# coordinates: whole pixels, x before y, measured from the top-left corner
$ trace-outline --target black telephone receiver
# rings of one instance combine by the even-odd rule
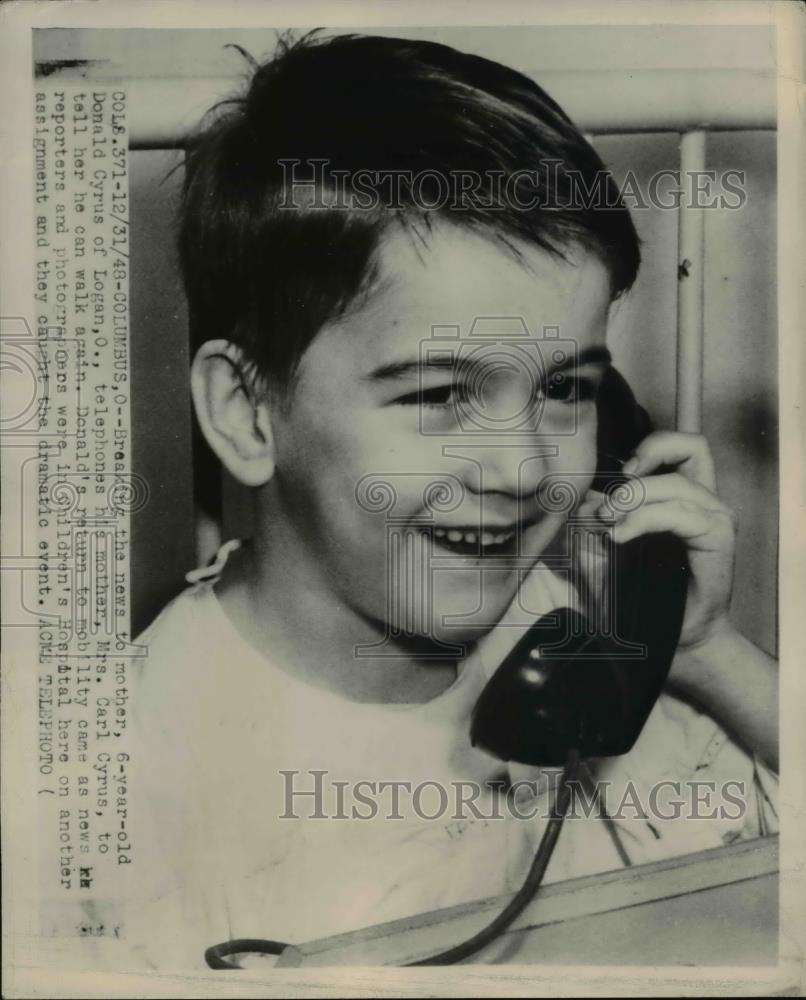
[[[573,753],[582,758],[620,755],[632,749],[664,684],[679,640],[685,608],[689,572],[684,543],[673,534],[666,532],[647,535],[613,547],[609,557],[615,557],[614,587],[610,597],[612,627],[607,635],[596,635],[578,611],[562,607],[536,621],[508,655],[484,689],[472,713],[470,742],[503,760],[543,766],[563,766]],[[598,465],[592,489],[607,493],[626,481],[620,467],[651,429],[649,417],[637,402],[624,378],[615,369],[608,369],[598,395]]]

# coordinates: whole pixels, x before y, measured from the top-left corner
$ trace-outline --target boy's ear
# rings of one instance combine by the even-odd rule
[[[232,475],[244,485],[256,487],[266,484],[274,474],[275,452],[267,394],[256,393],[244,375],[243,355],[239,348],[224,339],[205,342],[198,350],[191,368],[191,388],[195,410],[202,431],[209,445]]]

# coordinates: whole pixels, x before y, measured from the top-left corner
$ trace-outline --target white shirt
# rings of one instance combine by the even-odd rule
[[[160,969],[204,968],[204,949],[235,937],[257,937],[299,943],[418,913],[514,891],[523,879],[545,826],[547,774],[519,765],[505,765],[469,745],[469,714],[487,679],[523,630],[514,607],[466,659],[453,686],[425,705],[359,704],[307,683],[269,661],[244,640],[227,617],[213,590],[214,574],[202,579],[172,602],[138,641],[148,647],[133,684],[136,803],[140,803],[133,843],[137,901],[129,906],[124,933],[129,962]],[[732,742],[713,721],[666,694],[660,698],[633,750],[623,757],[590,762],[590,774],[608,783],[606,804],[610,812],[624,802],[623,816],[608,824],[595,816],[567,820],[545,878],[546,883],[691,852],[774,830],[774,777]],[[714,819],[635,817],[656,782],[745,782],[746,814],[730,807]],[[433,781],[449,790],[447,814],[424,820],[414,809],[413,795],[399,785],[398,819],[385,818],[392,809],[391,788],[376,786],[374,819],[349,818],[354,804],[363,816],[372,811],[353,797],[356,781],[420,784],[420,811],[432,816],[443,803]],[[521,604],[539,615],[569,601],[565,583],[538,565],[521,587]],[[486,782],[540,779],[538,798],[526,787],[517,800],[521,814],[538,813],[533,819],[518,819]],[[476,810],[454,810],[457,781],[480,789]],[[322,771],[320,810],[330,819],[309,818],[314,797],[287,793],[313,789]],[[341,810],[336,782],[345,782]]]

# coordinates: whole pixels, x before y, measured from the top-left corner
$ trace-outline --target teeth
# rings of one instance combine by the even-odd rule
[[[434,527],[434,537],[444,539],[454,543],[464,542],[465,544],[474,545],[479,541],[482,546],[499,545],[509,541],[514,537],[516,531],[510,530],[498,533],[487,531],[480,533],[473,531],[462,531],[458,529],[449,529]]]

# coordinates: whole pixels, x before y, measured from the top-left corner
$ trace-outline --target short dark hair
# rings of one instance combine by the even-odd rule
[[[531,79],[498,63],[433,42],[357,35],[324,38],[314,32],[298,40],[281,39],[276,57],[255,68],[244,95],[222,103],[211,124],[188,142],[179,235],[179,249],[194,346],[221,336],[238,345],[258,376],[285,386],[304,352],[322,325],[344,314],[373,282],[379,237],[395,221],[430,226],[435,217],[492,234],[516,250],[521,240],[563,257],[575,243],[597,252],[608,266],[614,298],[632,285],[640,262],[639,242],[630,215],[600,157],[558,105]],[[404,178],[418,174],[421,181],[455,171],[476,172],[482,184],[456,211],[456,204],[427,209]],[[320,187],[334,191],[338,182],[351,193],[347,203],[288,207],[289,165],[300,171],[318,161]],[[494,179],[536,170],[550,163],[539,198],[527,211],[502,197]],[[565,202],[576,177],[588,190],[604,180],[607,208]],[[379,188],[392,174],[403,178],[393,205]],[[363,194],[370,193],[370,207],[359,207],[356,179],[361,172]]]

